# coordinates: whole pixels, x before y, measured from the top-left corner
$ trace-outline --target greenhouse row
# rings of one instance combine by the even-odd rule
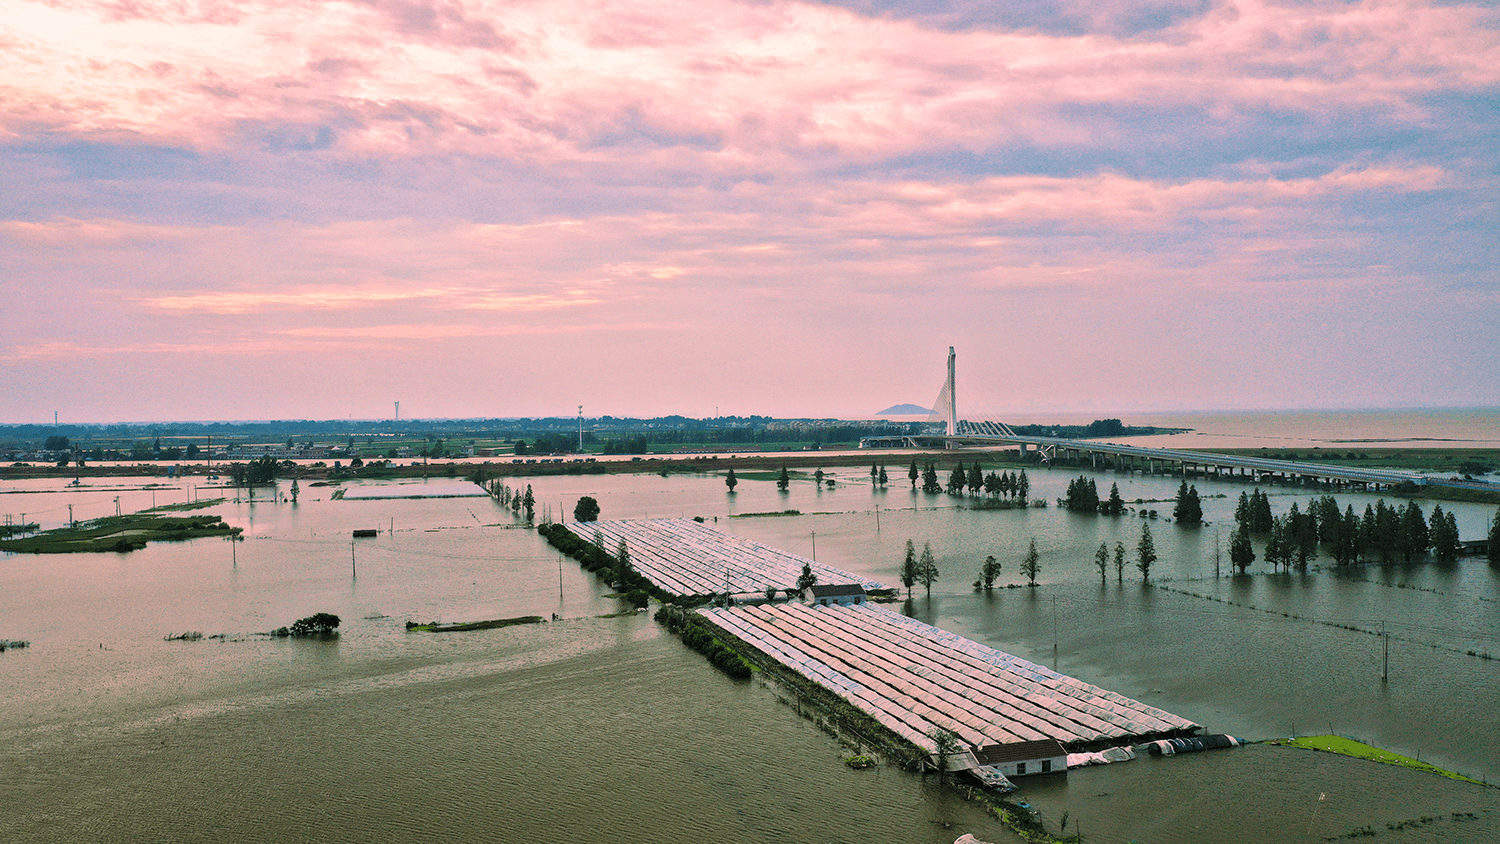
[[[721,594],[753,595],[771,588],[778,590],[794,589],[805,563],[821,584],[858,584],[870,591],[886,589],[885,585],[758,542],[738,537],[692,519],[651,519],[569,523],[564,526],[585,541],[599,541],[607,553],[615,554],[621,540],[625,543],[633,568],[663,590],[678,596],[697,596]]]
[[[792,603],[699,611],[708,621],[850,703],[905,739],[932,752],[936,746],[929,734],[940,728],[950,730],[971,748],[1052,738],[1072,748],[1136,742],[1190,734],[1200,729],[1190,721],[875,605],[815,607]]]

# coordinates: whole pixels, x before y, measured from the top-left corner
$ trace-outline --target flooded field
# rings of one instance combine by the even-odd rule
[[[803,841],[949,842],[965,831],[989,841],[1013,840],[998,822],[918,776],[886,768],[857,772],[840,765],[841,746],[762,684],[729,682],[643,615],[616,616],[623,604],[489,498],[331,498],[332,487],[302,487],[300,504],[227,500],[206,510],[247,531],[244,543],[205,539],[119,554],[0,557],[0,638],[31,640],[31,648],[0,654],[0,758],[15,796],[0,823],[4,841],[316,840]],[[889,488],[872,490],[866,469],[837,470],[835,488],[746,479],[731,496],[718,474],[530,478],[537,500],[565,518],[581,494],[598,498],[604,519],[684,516],[875,579],[895,584],[906,539],[931,544],[942,574],[930,597],[892,606],[922,620],[1245,739],[1335,731],[1492,782],[1500,776],[1500,659],[1500,586],[1500,573],[1475,560],[1272,576],[1257,562],[1250,577],[1214,577],[1215,532],[1225,548],[1238,485],[1202,483],[1208,527],[1191,530],[1148,518],[1160,558],[1146,586],[1132,567],[1101,584],[1092,559],[1100,542],[1134,548],[1143,519],[1082,516],[1057,509],[977,511],[948,496],[912,493],[893,456]],[[1497,791],[1323,754],[1259,746],[1175,759],[1145,759],[1022,784],[1054,833],[1065,811],[1091,841],[1315,841],[1373,824],[1384,841],[1492,841],[1500,837]],[[143,478],[65,488],[63,481],[3,482],[0,509],[51,525],[115,512],[224,495],[182,482],[152,489]],[[1018,566],[1033,536],[1042,555],[1038,586],[975,594],[970,587],[987,553],[1003,562],[1001,586],[1024,583]],[[560,622],[458,634],[406,633],[405,621],[462,621],[557,613]],[[257,635],[321,610],[342,616],[341,638],[331,642],[273,640]],[[1175,480],[1098,474],[1127,500],[1172,498]],[[1482,536],[1494,508],[1448,505],[1466,538]],[[1033,496],[1054,499],[1076,473],[1032,471]],[[1382,683],[1381,623],[1391,632],[1388,681]],[[1307,498],[1271,490],[1276,511]],[[164,642],[185,630],[227,638]],[[1359,511],[1372,496],[1339,495]],[[1170,515],[1171,502],[1138,505]]]

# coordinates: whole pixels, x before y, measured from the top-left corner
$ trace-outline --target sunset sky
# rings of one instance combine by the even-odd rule
[[[0,423],[119,421],[382,417],[482,416],[724,414],[867,417],[896,402],[930,403],[941,385],[948,345],[958,347],[960,407],[1004,418],[1055,412],[1500,405],[1500,13],[1490,3],[1041,0],[510,2],[407,0],[264,2],[0,0]]]

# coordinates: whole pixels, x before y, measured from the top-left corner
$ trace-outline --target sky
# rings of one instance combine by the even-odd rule
[[[960,413],[1015,418],[1046,412],[1500,405],[1500,15],[1493,3],[1162,0],[914,0],[910,2],[365,0],[281,2],[0,0],[0,422],[389,418],[400,400],[402,418],[668,414],[868,417],[894,403],[932,404],[956,346]]]

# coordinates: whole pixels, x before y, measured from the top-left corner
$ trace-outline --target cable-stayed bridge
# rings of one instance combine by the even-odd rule
[[[860,448],[943,448],[1016,446],[1023,460],[1034,450],[1043,463],[1060,462],[1152,474],[1216,477],[1244,477],[1255,481],[1272,480],[1287,483],[1317,482],[1376,489],[1407,483],[1418,485],[1472,486],[1476,484],[1436,480],[1402,471],[1331,466],[1306,462],[1125,445],[1089,440],[1019,435],[1000,420],[965,418],[959,414],[956,393],[956,353],[950,346],[947,367],[947,375],[928,420],[935,428],[930,434],[901,437],[871,437],[861,440]]]

